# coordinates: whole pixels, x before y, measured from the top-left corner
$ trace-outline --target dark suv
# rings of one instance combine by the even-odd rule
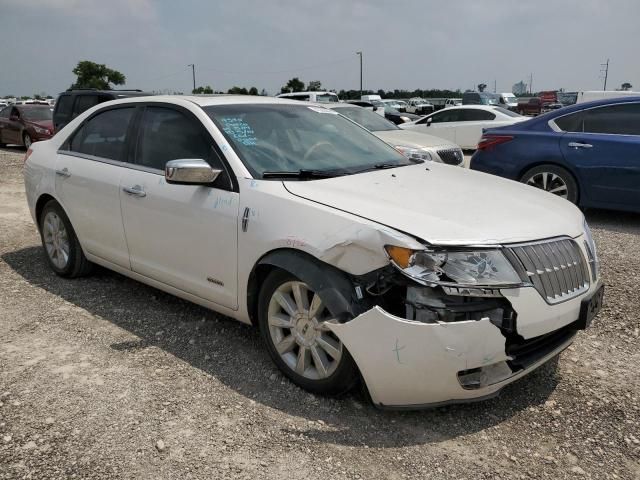
[[[68,123],[80,114],[92,107],[102,102],[136,96],[147,96],[153,94],[137,90],[108,90],[86,89],[70,89],[60,94],[56,102],[53,117],[53,122],[54,132],[57,132],[64,127]]]

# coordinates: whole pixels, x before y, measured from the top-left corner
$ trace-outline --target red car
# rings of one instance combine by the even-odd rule
[[[6,107],[0,111],[0,146],[11,144],[22,145],[29,148],[32,143],[37,141],[50,139],[53,135],[52,109],[49,105],[33,104],[26,104],[24,105],[14,105]]]

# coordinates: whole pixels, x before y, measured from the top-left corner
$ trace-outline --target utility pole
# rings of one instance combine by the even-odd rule
[[[195,65],[193,64],[189,64],[188,67],[192,67],[192,71],[193,85],[193,90],[197,89],[196,88],[195,71]]]
[[[355,54],[359,55],[360,67],[360,95],[362,98],[363,90],[363,52],[359,51]]]
[[[603,90],[606,91],[607,80],[608,76],[609,63],[609,59],[607,59],[606,63],[602,64],[601,65],[601,73],[604,73],[604,85]]]
[[[530,85],[529,83],[530,89],[530,95],[534,94],[533,93],[533,87],[532,89],[533,81],[533,76],[531,72],[530,77]]]
[[[497,93],[497,80],[494,79],[494,93]]]

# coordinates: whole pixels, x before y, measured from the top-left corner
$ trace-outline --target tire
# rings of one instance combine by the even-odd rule
[[[313,309],[320,299],[308,286],[291,274],[282,270],[277,270],[270,273],[264,282],[259,294],[258,305],[258,320],[261,336],[272,359],[278,368],[295,384],[306,390],[317,394],[334,396],[346,393],[356,385],[359,377],[358,369],[348,351],[326,327],[322,327],[330,316],[326,307],[321,306],[317,314],[309,318],[309,311]],[[288,306],[289,313],[284,309],[283,304]],[[298,302],[293,289],[297,289]]]
[[[577,205],[579,198],[579,189],[576,180],[570,172],[563,168],[555,165],[547,164],[535,167],[530,169],[523,174],[520,180],[523,183],[531,185],[562,197]]]
[[[69,278],[79,277],[87,274],[91,271],[93,264],[86,259],[74,230],[67,216],[61,206],[54,200],[50,200],[43,208],[39,221],[40,232],[45,256],[49,265],[56,274],[62,277]]]
[[[29,149],[33,142],[32,141],[31,136],[27,133],[25,132],[23,135],[23,144],[26,149]]]

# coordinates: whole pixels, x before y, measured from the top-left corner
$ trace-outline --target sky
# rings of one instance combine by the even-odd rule
[[[192,87],[191,64],[195,64],[197,85],[208,85],[224,91],[235,85],[263,89],[274,95],[293,76],[305,81],[320,80],[324,89],[359,89],[359,61],[356,51],[363,51],[364,89],[468,89],[484,82],[492,92],[495,82],[498,92],[510,91],[513,84],[521,80],[527,83],[533,73],[533,91],[563,89],[570,91],[603,89],[602,63],[610,59],[608,90],[627,82],[640,90],[640,25],[640,0],[444,0],[323,0],[266,0],[0,0],[0,31],[4,32],[0,55],[0,95],[29,95],[42,92],[55,96],[76,81],[71,71],[80,60],[91,60],[122,72],[127,78],[126,87],[147,90],[189,92]]]

